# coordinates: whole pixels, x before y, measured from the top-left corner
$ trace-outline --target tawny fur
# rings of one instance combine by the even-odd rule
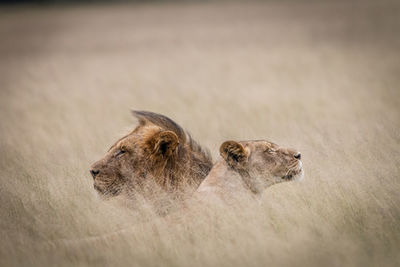
[[[207,199],[213,201],[217,201],[221,200],[227,202],[244,193],[251,193],[251,195],[257,195],[271,185],[282,182],[302,179],[303,175],[302,164],[300,160],[300,153],[292,149],[284,148],[270,142],[261,140],[247,141],[242,142],[228,141],[224,142],[220,148],[221,159],[215,164],[209,174],[200,185],[194,194],[194,198]]]
[[[133,115],[138,119],[139,124],[132,132],[118,140],[109,150],[104,157],[92,165],[90,169],[98,173],[94,180],[94,188],[104,197],[111,197],[124,193],[141,192],[145,194],[153,190],[153,187],[145,189],[146,184],[157,187],[168,193],[178,194],[187,189],[195,190],[212,168],[212,161],[209,152],[201,147],[180,126],[170,119],[162,115],[145,111],[133,111]]]

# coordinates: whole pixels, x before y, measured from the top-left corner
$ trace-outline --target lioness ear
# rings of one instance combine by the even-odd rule
[[[175,151],[179,143],[178,137],[174,132],[170,131],[162,131],[155,134],[148,139],[147,143],[149,146],[151,151],[154,156],[159,156],[168,157],[172,155]]]
[[[237,168],[243,167],[246,162],[247,162],[248,158],[248,153],[244,147],[239,143],[235,141],[225,141],[220,147],[220,154],[225,161],[232,167]]]

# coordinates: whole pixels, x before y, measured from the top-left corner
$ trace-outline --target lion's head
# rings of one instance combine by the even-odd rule
[[[134,116],[139,119],[139,124],[132,132],[118,140],[108,151],[103,158],[93,164],[89,170],[94,180],[94,187],[102,197],[108,197],[115,196],[121,193],[124,189],[129,188],[140,189],[141,186],[150,180],[154,182],[160,187],[169,192],[174,192],[182,190],[187,187],[197,187],[210,170],[212,166],[212,161],[209,153],[201,147],[178,125],[170,119],[162,115],[145,111],[133,111]]]
[[[301,154],[297,151],[292,149],[280,147],[273,143],[262,140],[258,140],[254,141],[244,141],[240,142],[232,141],[227,141],[222,144],[220,148],[220,154],[229,167],[236,171],[241,175],[252,191],[257,192],[271,185],[286,181],[301,180],[304,174],[301,159]]]

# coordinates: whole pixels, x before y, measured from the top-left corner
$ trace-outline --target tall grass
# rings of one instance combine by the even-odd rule
[[[369,2],[316,3],[295,3],[167,4],[69,7],[33,9],[24,8],[0,9],[0,204],[0,266],[358,266],[398,266],[400,262],[400,140],[399,35],[394,32],[400,25],[398,3]],[[150,110],[168,115],[191,132],[195,139],[210,149],[216,160],[219,145],[225,140],[265,139],[301,150],[306,177],[304,183],[285,183],[268,188],[259,203],[245,203],[222,210],[218,207],[195,205],[185,212],[176,211],[172,222],[158,217],[146,206],[133,210],[130,202],[120,197],[104,203],[95,195],[88,169],[91,163],[98,159],[116,139],[134,127],[135,123],[129,112],[130,108]]]

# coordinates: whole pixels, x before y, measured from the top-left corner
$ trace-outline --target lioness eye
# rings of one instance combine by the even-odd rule
[[[118,157],[125,153],[127,151],[121,150],[116,154],[116,157]]]

